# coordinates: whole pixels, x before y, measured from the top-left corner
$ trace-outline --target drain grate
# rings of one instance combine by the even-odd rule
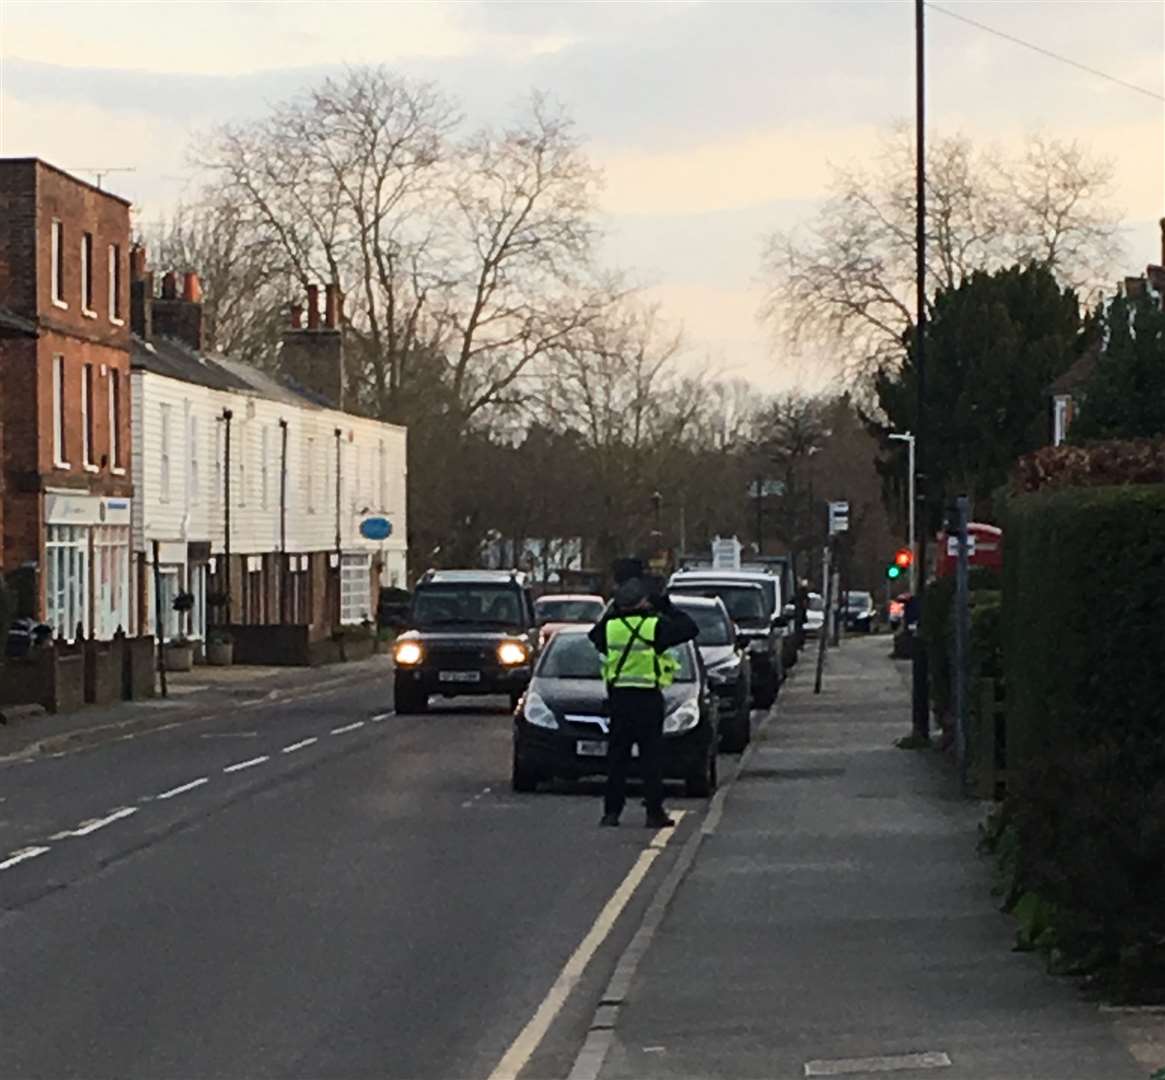
[[[778,780],[808,780],[834,778],[844,775],[846,770],[842,767],[811,767],[807,768],[750,768],[741,773],[740,781],[751,780],[771,779]]]

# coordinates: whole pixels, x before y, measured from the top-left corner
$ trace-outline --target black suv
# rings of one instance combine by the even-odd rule
[[[524,575],[516,572],[477,570],[428,571],[418,583],[413,596],[406,629],[394,643],[395,677],[395,708],[398,715],[425,712],[430,695],[452,696],[507,695],[515,708],[530,679],[538,638],[531,599]]]

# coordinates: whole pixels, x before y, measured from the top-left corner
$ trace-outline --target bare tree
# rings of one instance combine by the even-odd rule
[[[762,314],[775,331],[793,344],[816,343],[841,354],[847,375],[861,381],[886,360],[901,353],[903,339],[913,325],[915,250],[914,149],[911,130],[898,126],[887,135],[873,168],[835,168],[830,197],[811,224],[800,230],[773,233],[767,240],[763,265],[771,286]],[[977,151],[969,138],[960,135],[931,139],[927,163],[928,236],[927,271],[932,289],[953,289],[973,270],[1030,262],[1049,267],[1063,280],[1085,291],[1106,281],[1119,252],[1119,216],[1108,207],[1113,167],[1107,162],[1093,157],[1077,145],[1032,135],[1019,157]]]

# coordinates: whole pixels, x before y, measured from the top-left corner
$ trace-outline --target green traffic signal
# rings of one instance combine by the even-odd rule
[[[895,564],[892,564],[887,568],[886,575],[888,579],[893,580],[897,579],[902,573],[901,567]]]

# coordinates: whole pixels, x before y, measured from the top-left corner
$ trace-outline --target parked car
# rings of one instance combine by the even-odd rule
[[[535,619],[540,631],[540,643],[544,644],[557,630],[569,625],[581,625],[592,626],[601,619],[605,609],[605,602],[601,596],[592,594],[550,594],[537,599],[534,605]]]
[[[815,637],[824,630],[826,612],[823,598],[820,593],[810,592],[806,603],[804,630],[807,637]]]
[[[695,597],[678,593],[672,596],[673,604],[695,621],[699,629],[699,635],[695,642],[708,674],[709,681],[717,697],[720,726],[720,750],[732,753],[742,752],[751,740],[751,665],[747,640],[733,622],[723,601],[718,598]]]
[[[411,595],[407,590],[396,587],[381,587],[379,591],[377,624],[380,628],[400,631],[406,625],[411,602]]]
[[[846,631],[868,633],[872,631],[876,618],[876,611],[873,597],[871,593],[863,591],[850,591],[846,593],[845,616]]]
[[[557,778],[573,779],[605,774],[609,732],[609,708],[606,688],[601,676],[601,658],[582,627],[565,627],[554,635],[538,659],[530,685],[514,714],[513,735],[512,785],[515,791],[530,792],[542,781]],[[665,703],[664,743],[664,778],[683,780],[688,796],[708,797],[717,785],[718,713],[715,695],[694,644],[686,643],[670,651],[679,664],[675,683],[663,691]]]
[[[514,707],[529,682],[539,643],[532,602],[524,575],[517,572],[474,570],[428,571],[416,586],[408,618],[408,628],[395,640],[395,711],[400,714],[425,712],[430,696],[508,695]]]
[[[724,601],[730,615],[748,641],[751,662],[753,702],[757,708],[767,709],[773,704],[784,678],[786,649],[793,643],[784,640],[794,632],[781,602],[780,582],[776,576],[760,571],[701,570],[678,570],[668,582],[669,595],[717,596]]]

